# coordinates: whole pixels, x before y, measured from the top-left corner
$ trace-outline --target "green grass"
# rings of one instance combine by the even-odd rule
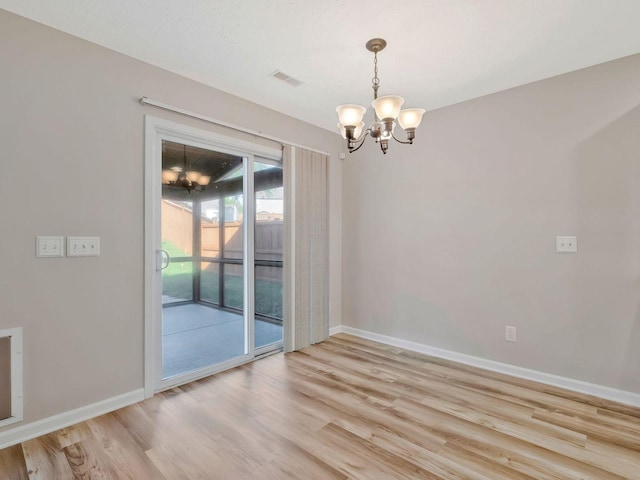
[[[192,262],[176,262],[171,264],[163,272],[163,294],[173,297],[188,300],[193,299],[193,277]],[[282,282],[274,280],[257,279],[255,287],[255,310],[258,314],[282,319]],[[224,275],[224,286],[225,306],[243,310],[243,278],[235,275]],[[217,271],[202,270],[201,275],[201,298],[219,305],[219,275]],[[185,257],[190,256],[170,242],[163,241],[162,248],[168,251],[171,257]]]

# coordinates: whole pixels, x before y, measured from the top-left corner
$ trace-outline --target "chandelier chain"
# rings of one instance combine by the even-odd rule
[[[374,99],[377,99],[378,90],[380,82],[378,76],[377,56],[377,52],[378,51],[374,52],[374,76],[372,79],[372,87],[374,91]]]

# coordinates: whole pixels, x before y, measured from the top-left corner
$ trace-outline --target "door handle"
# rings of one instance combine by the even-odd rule
[[[165,250],[161,249],[156,251],[156,271],[161,271],[165,269],[169,266],[170,262],[170,254]]]

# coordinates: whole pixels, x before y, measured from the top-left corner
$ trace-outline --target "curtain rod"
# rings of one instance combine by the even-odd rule
[[[256,131],[248,129],[203,115],[177,107],[143,96],[139,101],[142,106],[149,105],[197,119],[220,126],[251,135],[279,143],[283,145],[288,145],[293,147],[297,147],[325,155],[330,156],[328,152],[312,148],[298,144],[276,137],[272,136]]]

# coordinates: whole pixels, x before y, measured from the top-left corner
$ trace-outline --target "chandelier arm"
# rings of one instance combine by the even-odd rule
[[[361,133],[360,137],[356,138],[353,139],[353,143],[355,143],[364,141],[364,139],[370,132],[371,130],[370,126],[368,129]]]
[[[391,132],[391,135],[393,139],[399,143],[404,144],[413,144],[413,142],[412,140],[404,141],[400,140],[396,137],[395,136],[393,132]]]
[[[349,147],[349,153],[352,153],[356,151],[361,148],[364,143],[364,142],[366,138],[368,134],[369,136],[370,129],[367,129],[363,135],[362,136],[360,142],[357,147],[353,148]]]

